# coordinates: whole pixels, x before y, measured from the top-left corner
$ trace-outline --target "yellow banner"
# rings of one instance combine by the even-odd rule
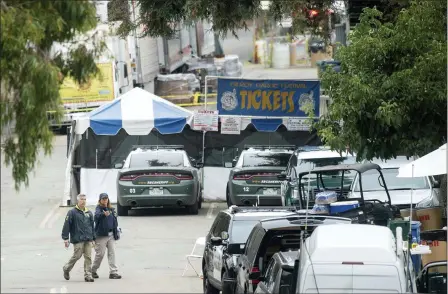
[[[64,79],[64,81],[60,89],[60,95],[63,103],[75,103],[86,102],[109,101],[114,99],[114,79],[112,63],[96,63],[102,75],[94,78],[84,85],[81,86],[72,79],[68,77]]]

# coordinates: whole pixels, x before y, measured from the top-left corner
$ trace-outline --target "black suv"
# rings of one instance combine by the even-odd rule
[[[229,293],[233,293],[235,282],[236,259],[238,255],[244,252],[245,243],[252,229],[260,220],[270,218],[287,216],[296,214],[295,208],[291,207],[243,207],[231,206],[230,208],[219,212],[206,237],[206,244],[202,264],[204,293],[209,294],[223,292],[223,294]]]
[[[301,239],[300,241],[302,231],[310,235],[318,225],[332,224],[339,223],[351,224],[352,220],[348,218],[337,217],[317,215],[297,215],[264,220],[260,221],[252,230],[247,240],[244,253],[239,256],[237,260],[237,275],[235,292],[243,294],[252,293],[256,290],[259,280],[254,278],[254,273],[263,272],[273,255],[278,252],[283,252],[300,249]]]
[[[257,277],[260,281],[256,290],[255,289],[255,294],[289,294],[290,287],[293,281],[294,263],[300,251],[296,250],[295,251],[281,252],[274,254],[267,267],[265,272],[263,276],[260,276],[260,273],[252,275],[257,275],[260,277]]]

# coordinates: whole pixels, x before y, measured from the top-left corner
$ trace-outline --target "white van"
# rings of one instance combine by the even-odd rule
[[[301,250],[298,282],[295,293],[404,293],[407,289],[405,269],[403,259],[397,255],[396,248],[397,244],[394,236],[389,228],[381,226],[354,224],[334,224],[336,225],[319,226],[305,242]]]

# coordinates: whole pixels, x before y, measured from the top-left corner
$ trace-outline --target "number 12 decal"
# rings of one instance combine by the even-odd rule
[[[249,187],[243,187],[243,191],[245,192],[249,192]]]

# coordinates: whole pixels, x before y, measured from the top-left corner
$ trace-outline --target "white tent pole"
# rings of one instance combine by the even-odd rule
[[[202,165],[203,163],[201,179],[202,181],[202,189],[204,189],[204,173],[205,157],[205,139],[206,131],[203,131],[203,137],[202,154]]]
[[[96,169],[98,169],[98,149],[96,149]]]

